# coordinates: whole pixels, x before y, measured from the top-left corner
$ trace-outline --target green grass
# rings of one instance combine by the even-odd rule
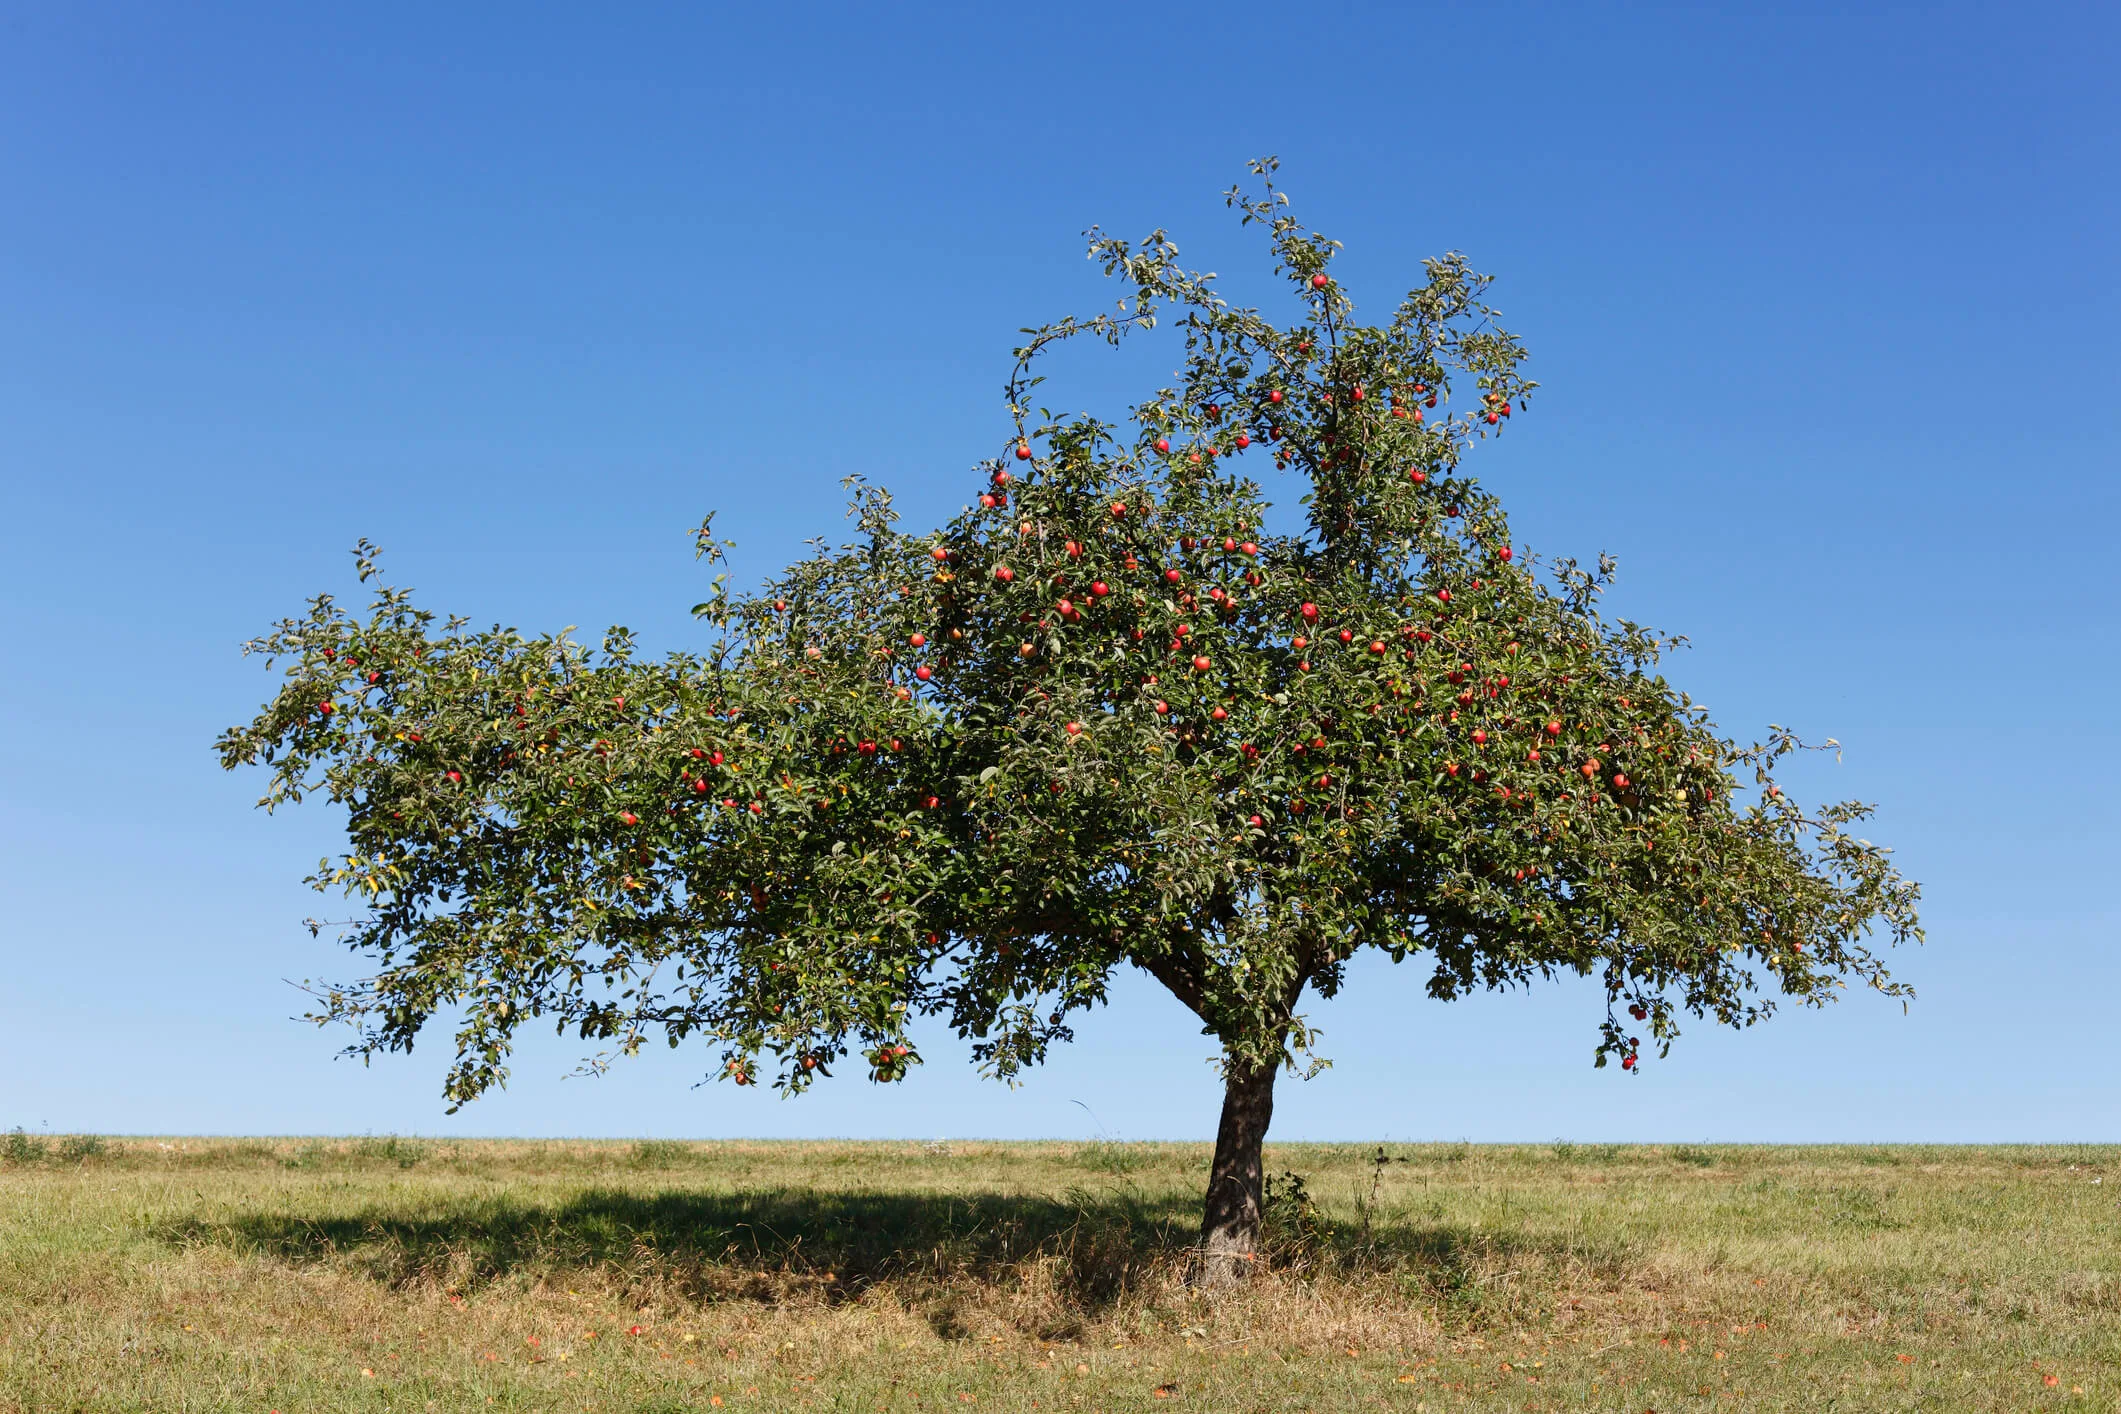
[[[459,1143],[424,1140],[61,1140],[0,1136],[0,1410],[695,1410],[1137,1410],[1933,1410],[2121,1409],[2121,1147],[1270,1146],[1274,1252],[1245,1289],[1210,1300],[1181,1281],[1208,1153],[1198,1144]]]

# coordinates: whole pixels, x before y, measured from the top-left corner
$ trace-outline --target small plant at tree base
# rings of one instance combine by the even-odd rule
[[[1866,806],[1802,810],[1772,779],[1794,736],[1737,746],[1655,670],[1668,640],[1597,611],[1612,564],[1538,566],[1461,459],[1526,408],[1523,350],[1482,301],[1488,283],[1456,255],[1439,258],[1383,324],[1362,325],[1328,267],[1338,247],[1295,223],[1265,161],[1258,194],[1230,193],[1303,305],[1293,326],[1227,303],[1159,231],[1138,247],[1092,231],[1090,253],[1127,291],[1117,311],[1034,330],[1007,385],[1010,425],[976,473],[978,504],[939,530],[905,533],[885,492],[854,481],[857,534],[742,596],[720,576],[697,614],[713,631],[702,649],[644,661],[620,628],[594,654],[570,639],[442,622],[390,587],[359,617],[324,596],[251,647],[288,660],[286,685],[256,720],[221,739],[224,764],[270,763],[269,808],[320,790],[348,812],[349,849],[311,879],[364,905],[346,932],[368,975],[318,990],[316,1019],[356,1025],[355,1053],[408,1049],[431,1017],[458,1017],[452,1106],[502,1082],[515,1029],[536,1020],[603,1046],[592,1069],[655,1038],[718,1046],[718,1077],[799,1092],[843,1063],[890,1083],[921,1062],[909,1024],[940,1015],[1002,1079],[1038,1062],[1126,966],[1167,986],[1217,1042],[1226,1094],[1204,1209],[1202,1277],[1224,1281],[1256,1256],[1275,1075],[1322,1066],[1302,999],[1337,994],[1363,949],[1422,965],[1436,1000],[1570,972],[1604,985],[1594,1061],[1634,1071],[1645,1044],[1662,1053],[1685,1013],[1746,1026],[1788,1000],[1823,1005],[1849,977],[1902,996],[1865,940],[1917,938],[1916,893],[1881,849],[1848,832]],[[1184,366],[1121,426],[1033,409],[1039,357],[1072,337],[1117,342],[1170,314],[1184,335]],[[1272,531],[1261,462],[1301,486],[1302,524]]]
[[[1286,1266],[1300,1266],[1311,1260],[1326,1244],[1328,1237],[1326,1221],[1308,1190],[1305,1177],[1293,1171],[1284,1171],[1278,1178],[1270,1177],[1265,1180],[1262,1191],[1262,1231],[1276,1260]]]

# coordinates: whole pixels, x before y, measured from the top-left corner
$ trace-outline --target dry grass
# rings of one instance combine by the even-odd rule
[[[2103,1147],[1892,1148],[1269,1146],[1276,1187],[1274,1260],[1243,1292],[1208,1301],[1180,1280],[1208,1155],[1201,1145],[280,1141],[0,1142],[0,1410],[628,1410],[732,1409],[1279,1410],[1930,1410],[2121,1409],[2121,1148]]]

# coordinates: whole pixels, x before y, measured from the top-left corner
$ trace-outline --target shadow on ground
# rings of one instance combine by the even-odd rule
[[[504,1197],[468,1200],[415,1212],[373,1206],[352,1214],[251,1213],[220,1221],[192,1219],[164,1226],[157,1235],[180,1244],[210,1243],[290,1262],[352,1270],[397,1286],[436,1282],[455,1291],[516,1276],[544,1277],[594,1270],[625,1279],[670,1282],[700,1298],[784,1299],[800,1288],[839,1301],[883,1280],[940,1284],[1020,1279],[1026,1264],[1041,1264],[1070,1300],[1094,1307],[1111,1303],[1160,1263],[1184,1252],[1198,1219],[1187,1205],[1124,1194],[1046,1198],[770,1191],[638,1193],[593,1189],[558,1205],[541,1205]]]
[[[351,1272],[398,1287],[431,1285],[459,1292],[506,1280],[597,1280],[699,1300],[847,1302],[882,1284],[926,1310],[948,1336],[956,1300],[975,1288],[1037,1294],[1048,1309],[1095,1317],[1151,1281],[1184,1270],[1198,1227],[1195,1201],[1125,1191],[1034,1196],[816,1192],[777,1189],[720,1193],[589,1190],[561,1204],[542,1205],[503,1195],[455,1200],[418,1210],[373,1206],[350,1214],[248,1213],[217,1221],[194,1218],[160,1227],[156,1235],[182,1245],[208,1244],[274,1260]],[[1634,1254],[1574,1240],[1434,1225],[1387,1225],[1356,1230],[1281,1203],[1270,1215],[1270,1264],[1301,1280],[1335,1273],[1385,1279],[1398,1297],[1477,1313],[1493,1293],[1490,1277],[1539,1269],[1604,1284],[1617,1280]]]

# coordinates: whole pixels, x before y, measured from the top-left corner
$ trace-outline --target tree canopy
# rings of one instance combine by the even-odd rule
[[[698,648],[645,659],[622,628],[600,646],[439,619],[393,588],[356,614],[324,595],[250,647],[286,663],[286,684],[256,720],[221,739],[224,764],[270,763],[269,807],[320,791],[347,811],[348,850],[311,880],[360,901],[345,940],[366,966],[359,980],[319,989],[318,1020],[353,1023],[358,1054],[407,1049],[435,1017],[457,1021],[452,1105],[501,1082],[516,1028],[538,1021],[617,1053],[699,1037],[726,1079],[799,1091],[854,1057],[873,1080],[899,1081],[919,1059],[910,1026],[940,1016],[1004,1079],[1038,1062],[1127,964],[1161,981],[1215,1039],[1232,1089],[1209,1199],[1208,1247],[1241,1254],[1257,1234],[1258,1156],[1277,1068],[1315,1062],[1302,995],[1334,996],[1363,948],[1420,966],[1436,999],[1572,973],[1604,986],[1593,1056],[1631,1069],[1691,1016],[1743,1027],[1787,1001],[1821,1005],[1850,979],[1901,996],[1870,944],[1918,938],[1917,890],[1856,827],[1868,806],[1800,807],[1774,779],[1796,737],[1734,743],[1658,669],[1673,640],[1599,610],[1611,563],[1544,562],[1513,542],[1502,505],[1462,463],[1525,412],[1535,386],[1466,259],[1440,256],[1382,324],[1362,325],[1330,266],[1339,246],[1295,222],[1265,160],[1229,204],[1264,235],[1300,309],[1288,326],[1226,301],[1159,230],[1137,245],[1091,231],[1090,254],[1125,292],[1112,311],[1031,330],[1007,384],[1008,432],[975,471],[979,503],[939,529],[907,532],[883,489],[851,481],[855,534],[744,594],[716,576]],[[1040,355],[1072,338],[1118,342],[1163,323],[1182,334],[1182,367],[1118,424],[1038,408]],[[1274,511],[1261,481],[1275,474],[1301,487],[1301,518]],[[721,560],[711,520],[697,534],[702,555]]]

